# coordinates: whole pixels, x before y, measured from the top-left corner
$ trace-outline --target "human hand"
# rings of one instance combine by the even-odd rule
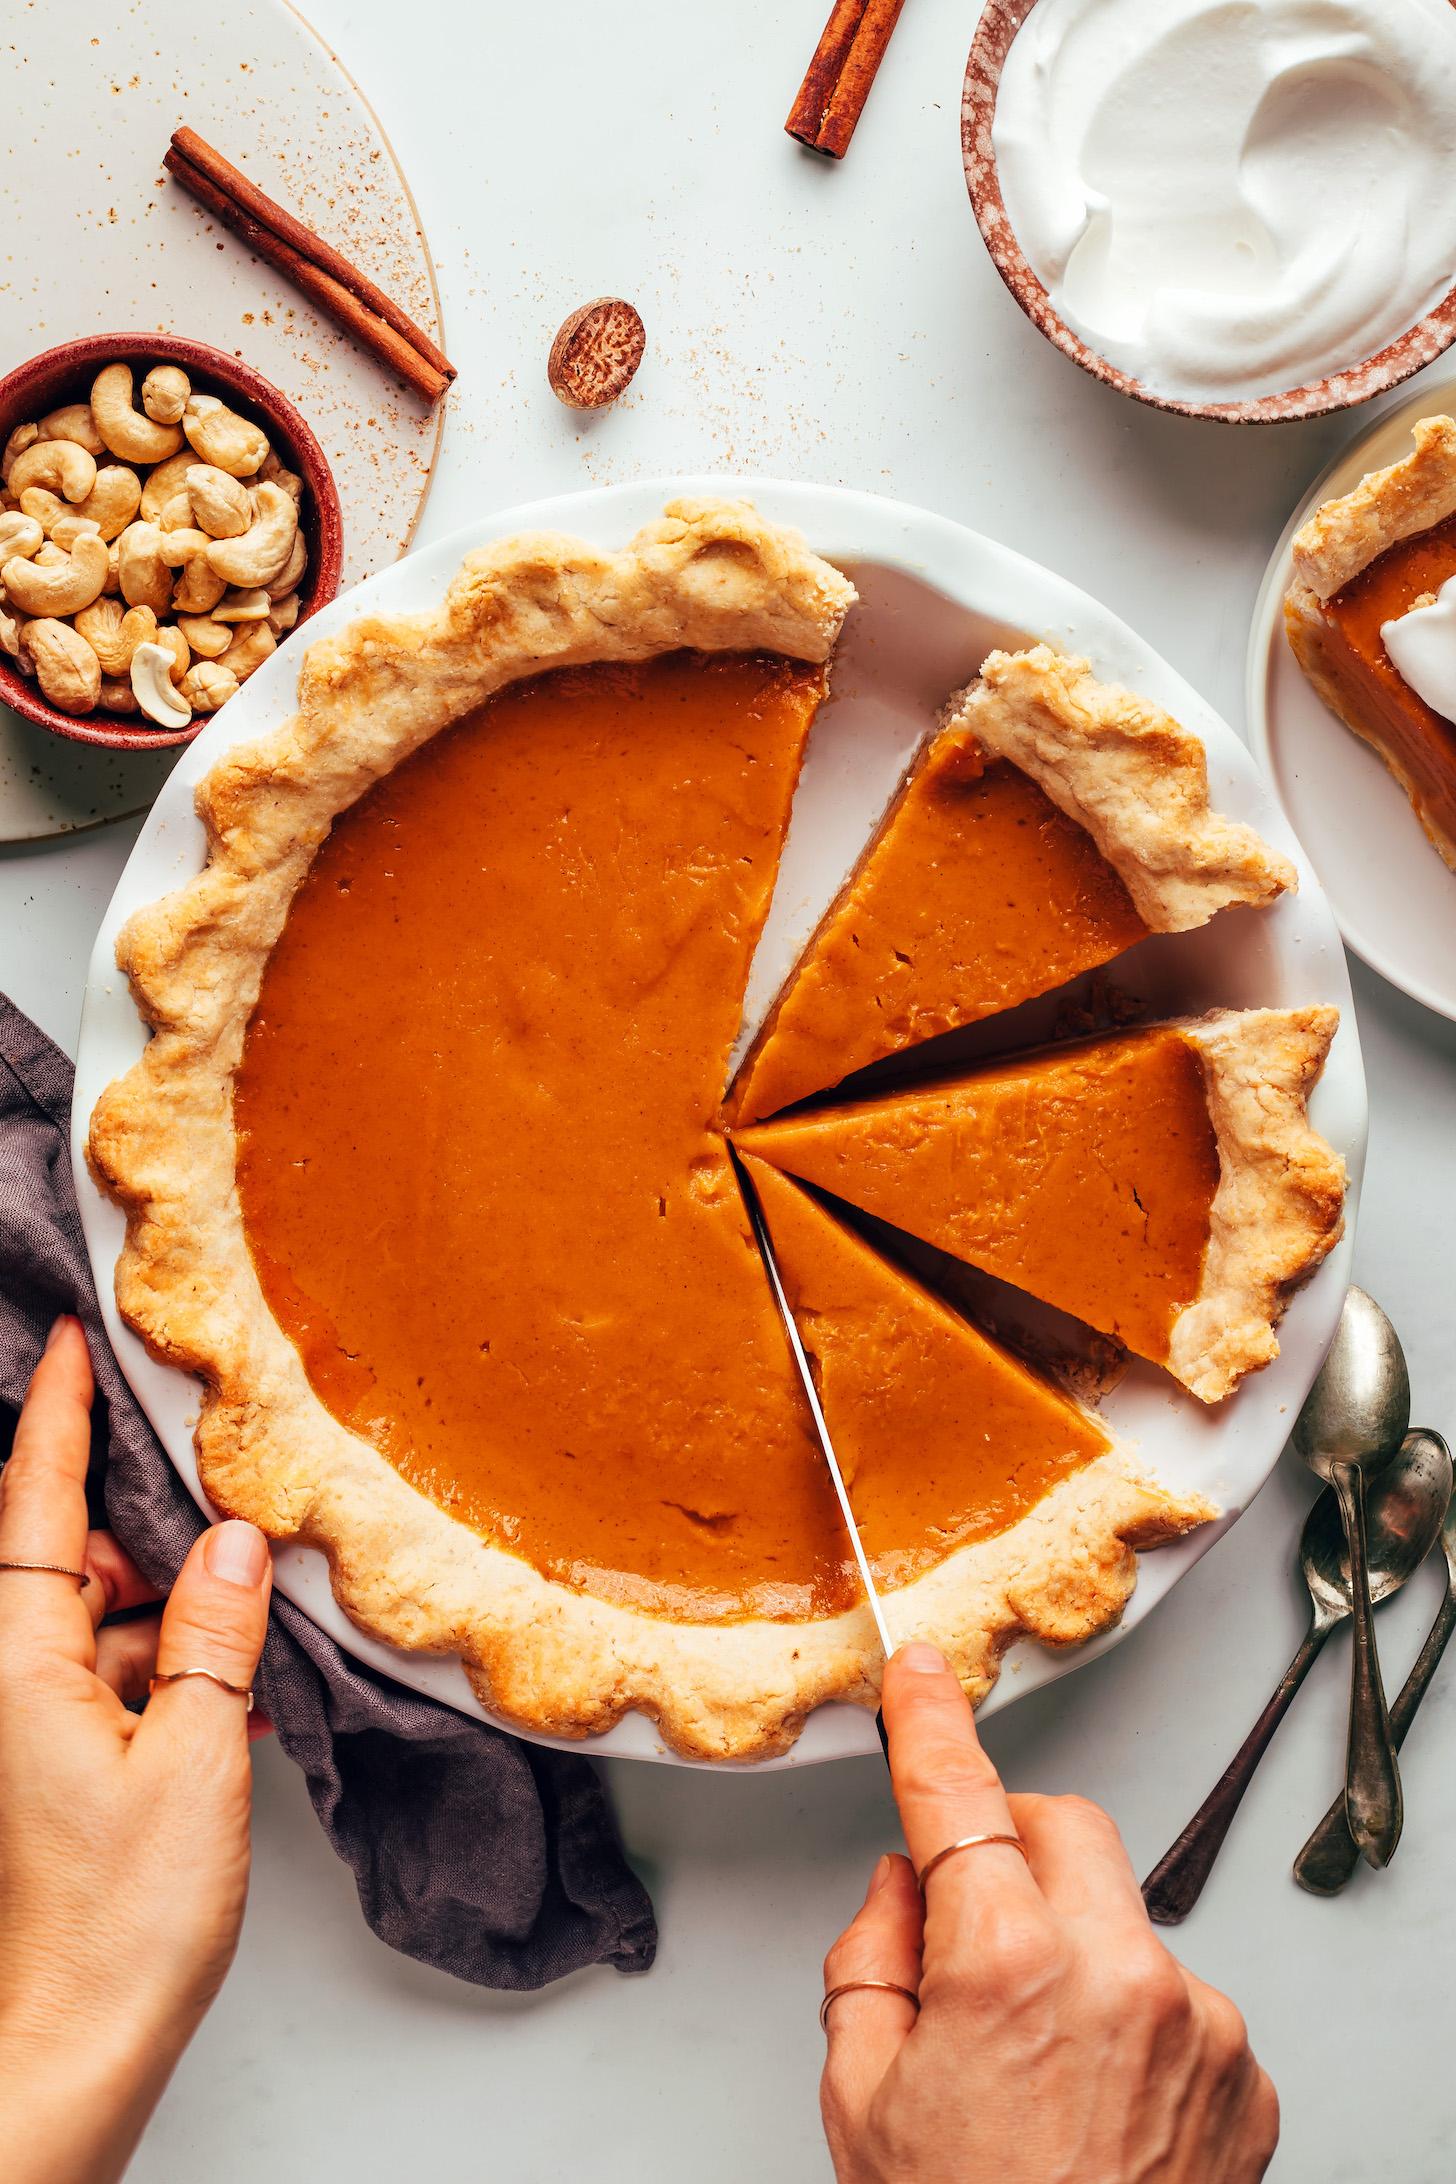
[[[203,1666],[231,1685],[250,1687],[265,1635],[272,1566],[262,1533],[236,1521],[212,1528],[193,1547],[160,1616],[99,1629],[103,1615],[155,1597],[108,1533],[88,1533],[85,1497],[92,1377],[83,1332],[75,1319],[57,1321],[28,1393],[0,1484],[0,1562],[45,1563],[89,1572],[85,1589],[60,1575],[0,1569],[0,2135],[8,2184],[102,2184],[120,2174],[176,2060],[221,1984],[237,1943],[249,1870],[250,1770],[245,1702],[202,1676],[165,1684],[137,1716],[123,1702],[145,1694],[150,1676]]]
[[[1264,2174],[1278,2139],[1278,2102],[1232,2002],[1182,1968],[1155,1935],[1113,1822],[1082,1799],[1007,1794],[976,1736],[971,1710],[953,1673],[933,1646],[903,1646],[887,1666],[883,1694],[893,1779],[910,1856],[881,1859],[862,1910],[828,1954],[825,1990],[859,1979],[885,1980],[920,1994],[920,2008],[884,1988],[848,1992],[830,2006],[820,2099],[839,2184],[960,2184],[982,2176],[999,2184],[1247,2184]],[[961,1851],[938,1866],[922,1895],[915,1876],[943,1847],[972,1834],[1018,1834],[1027,1851],[991,1844]]]

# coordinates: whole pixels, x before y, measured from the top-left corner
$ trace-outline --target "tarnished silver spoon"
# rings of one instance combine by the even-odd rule
[[[1206,1800],[1146,1880],[1142,1891],[1150,1915],[1157,1923],[1174,1924],[1186,1917],[1201,1894],[1246,1789],[1281,1720],[1328,1637],[1351,1612],[1349,1557],[1337,1499],[1332,1488],[1321,1495],[1309,1511],[1300,1542],[1300,1568],[1311,1599],[1311,1623],[1300,1648],[1246,1740]],[[1404,1585],[1437,1540],[1450,1497],[1439,1462],[1433,1463],[1427,1435],[1410,1435],[1393,1463],[1372,1483],[1367,1514],[1372,1594],[1380,1602]]]
[[[1365,1502],[1368,1483],[1391,1462],[1410,1424],[1409,1378],[1399,1337],[1381,1307],[1363,1289],[1350,1288],[1333,1343],[1296,1422],[1290,1444],[1312,1471],[1333,1486],[1339,1498],[1349,1548],[1353,1615],[1351,1698],[1346,1770],[1346,1807],[1352,1837],[1369,1863],[1382,1868],[1394,1853],[1403,1819],[1399,1772],[1375,1644],[1367,1556]]]
[[[1401,1747],[1456,1627],[1456,1497],[1450,1497],[1440,1536],[1447,1568],[1447,1586],[1440,1607],[1417,1660],[1389,1712],[1396,1749]],[[1349,1829],[1343,1789],[1308,1839],[1294,1865],[1294,1875],[1300,1885],[1313,1894],[1333,1895],[1346,1884],[1359,1862],[1360,1855]],[[1433,1476],[1448,1481],[1452,1476],[1451,1456],[1442,1437],[1426,1429],[1412,1429],[1405,1439],[1404,1450],[1419,1442],[1430,1459]]]

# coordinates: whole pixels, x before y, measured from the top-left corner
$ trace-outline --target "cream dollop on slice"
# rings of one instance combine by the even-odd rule
[[[1005,208],[1023,253],[1063,319],[1095,350],[1158,394],[1190,401],[1233,401],[1290,391],[1371,357],[1421,319],[1456,282],[1456,8],[1442,0],[1040,0],[1011,44],[998,90],[992,135]]]
[[[1456,576],[1444,583],[1433,600],[1381,625],[1381,636],[1389,658],[1406,684],[1437,714],[1456,723]]]

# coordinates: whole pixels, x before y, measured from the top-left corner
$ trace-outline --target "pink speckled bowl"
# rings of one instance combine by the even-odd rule
[[[213,347],[181,337],[162,334],[101,334],[72,341],[38,356],[0,379],[0,447],[17,424],[36,419],[66,403],[86,399],[97,373],[109,362],[124,361],[140,368],[161,362],[183,365],[199,392],[215,392],[264,430],[281,460],[304,479],[301,519],[310,555],[300,598],[299,624],[338,593],[342,563],[343,529],[339,499],[326,458],[314,434],[291,403],[246,363]],[[136,725],[135,717],[95,713],[75,718],[53,709],[6,655],[0,653],[0,699],[27,719],[67,739],[123,750],[151,750],[189,743],[212,716],[199,714],[179,732]]]
[[[990,256],[1011,294],[1041,333],[1076,364],[1121,393],[1164,411],[1233,424],[1278,422],[1317,416],[1358,405],[1393,387],[1431,362],[1456,340],[1456,287],[1420,321],[1376,354],[1309,384],[1251,399],[1218,403],[1188,402],[1158,394],[1087,346],[1060,317],[1022,252],[1003,203],[992,137],[997,92],[1007,53],[1036,0],[987,0],[971,49],[963,87],[961,123],[963,161],[972,206]]]

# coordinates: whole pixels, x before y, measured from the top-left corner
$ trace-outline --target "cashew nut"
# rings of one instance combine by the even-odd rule
[[[154,519],[163,531],[195,530],[190,498],[185,490],[171,496]]]
[[[86,500],[95,486],[97,470],[94,458],[81,446],[69,440],[37,440],[16,457],[6,482],[18,500],[28,487],[36,486],[51,489],[73,504]]]
[[[40,524],[45,535],[49,536],[57,522],[70,512],[69,505],[56,494],[44,487],[30,486],[20,495],[19,506],[21,511]]]
[[[34,664],[25,650],[24,641],[25,623],[0,609],[0,648],[12,657],[18,670],[29,678],[34,676]]]
[[[158,423],[133,406],[133,373],[129,364],[118,362],[103,367],[91,388],[91,407],[94,423],[107,449],[124,460],[149,464],[160,462],[180,449],[183,435],[175,424]]]
[[[0,514],[0,565],[16,556],[29,558],[39,551],[44,539],[43,527],[39,521],[19,510]]]
[[[119,550],[117,541],[111,541],[109,548],[109,558],[107,579],[103,589],[103,595],[114,597],[120,595],[119,560]]]
[[[256,482],[269,482],[277,485],[287,492],[296,503],[300,503],[303,490],[303,481],[301,477],[284,466],[275,451],[271,450],[259,469]]]
[[[265,483],[256,488],[257,518],[241,537],[218,539],[207,548],[208,564],[232,585],[249,588],[270,583],[281,574],[289,562],[298,528],[298,512],[292,500],[282,488]]]
[[[44,567],[36,560],[15,556],[0,571],[9,597],[25,614],[43,619],[73,614],[99,598],[105,581],[109,559],[107,545],[94,530],[79,535],[61,566]]]
[[[98,658],[88,643],[65,622],[43,616],[27,623],[22,640],[24,651],[33,664],[42,693],[54,708],[69,715],[78,716],[93,710],[100,694],[101,674]]]
[[[51,543],[68,554],[78,538],[84,535],[100,536],[100,527],[95,521],[85,518],[78,510],[61,516],[54,522],[51,532]]]
[[[198,460],[191,447],[184,447],[179,453],[167,459],[150,472],[143,485],[139,514],[143,520],[154,522],[160,520],[162,511],[173,497],[186,491],[186,473]]]
[[[224,594],[226,587],[224,579],[211,570],[204,556],[199,555],[186,563],[173,595],[173,607],[179,614],[208,615]]]
[[[96,653],[105,677],[117,678],[125,676],[137,644],[156,641],[157,621],[151,607],[138,606],[126,610],[118,599],[102,597],[77,614],[74,625]]]
[[[109,541],[118,536],[137,515],[142,493],[141,481],[134,470],[123,465],[108,465],[98,469],[93,490],[76,509],[77,515],[95,521],[103,537]]]
[[[159,528],[160,553],[169,568],[178,569],[199,558],[205,558],[210,541],[206,534],[193,528],[169,529],[163,526]]]
[[[271,450],[262,430],[224,405],[218,397],[193,394],[188,401],[181,425],[188,441],[203,462],[214,466],[237,478],[250,477],[257,472]]]
[[[212,619],[222,623],[243,623],[267,620],[270,614],[270,603],[267,593],[261,589],[233,589],[227,591],[220,602],[212,610]]]
[[[237,677],[219,661],[204,660],[191,668],[181,682],[181,690],[196,712],[209,713],[215,711],[239,690],[240,685]]]
[[[189,377],[180,367],[172,365],[155,366],[147,375],[140,390],[142,407],[148,417],[162,424],[175,425],[180,422],[191,392]]]
[[[298,588],[306,569],[308,561],[307,546],[301,526],[295,537],[293,547],[286,563],[278,575],[264,586],[272,600],[277,601]]]
[[[54,569],[63,568],[68,565],[69,556],[67,551],[58,546],[53,541],[49,541],[33,556],[33,566],[43,569]]]
[[[216,659],[226,652],[237,634],[235,628],[206,616],[194,616],[180,615],[178,625],[192,653],[202,660]]]
[[[98,461],[106,451],[95,425],[89,402],[77,402],[55,409],[40,420],[38,436],[41,440],[56,439],[68,440],[80,445]]]
[[[0,477],[9,491],[12,469],[18,456],[36,443],[39,437],[39,426],[33,422],[25,422],[14,427],[8,436],[0,460]]]
[[[109,678],[103,674],[98,702],[100,708],[105,711],[123,714],[133,714],[139,709],[128,677]]]
[[[148,605],[160,616],[171,604],[172,576],[160,552],[162,534],[154,524],[136,520],[124,530],[117,541],[120,593],[129,605]]]
[[[221,663],[242,682],[276,650],[276,640],[265,622],[254,622],[243,626],[226,653],[221,656]]]
[[[168,623],[161,626],[157,631],[155,643],[171,657],[170,673],[174,684],[178,684],[191,665],[191,655],[187,640],[177,625]]]
[[[193,522],[214,539],[239,537],[249,529],[254,518],[249,491],[238,479],[213,465],[196,463],[187,473],[187,488]]]
[[[133,654],[129,669],[131,688],[141,712],[158,725],[173,729],[185,727],[192,718],[191,704],[174,686],[171,673],[172,657],[168,649],[157,643],[142,643]]]
[[[299,612],[299,601],[297,593],[291,593],[272,605],[267,616],[268,625],[277,639],[296,626]]]

